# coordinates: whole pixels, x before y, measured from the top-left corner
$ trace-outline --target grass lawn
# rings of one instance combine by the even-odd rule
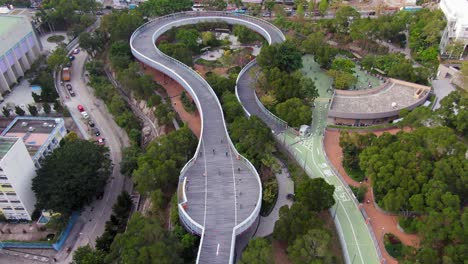
[[[56,43],[62,42],[65,38],[64,36],[60,35],[54,35],[47,38],[48,43],[49,42]]]

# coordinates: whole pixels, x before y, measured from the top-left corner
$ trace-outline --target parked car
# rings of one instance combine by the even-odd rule
[[[75,58],[75,56],[73,55],[71,55],[68,57],[70,61],[73,61]]]
[[[88,113],[84,111],[85,112],[81,112],[81,113],[83,117],[83,118],[88,119],[89,119],[89,117]]]
[[[99,135],[100,137],[100,132],[98,128],[94,127],[92,130],[93,134],[98,137]]]
[[[66,85],[67,90],[71,91],[72,89],[72,85],[68,83]]]
[[[90,127],[94,127],[95,125],[93,121],[91,119],[90,121],[89,119],[88,124]]]
[[[75,54],[75,55],[79,53],[81,51],[79,50],[81,49],[77,48],[73,50],[73,54]]]
[[[75,93],[73,90],[69,90],[70,95],[73,97],[75,97],[76,94]]]
[[[79,111],[80,112],[84,112],[85,110],[83,106],[82,105],[78,105],[77,108]]]
[[[100,137],[96,139],[96,143],[100,145],[105,145],[105,138]]]

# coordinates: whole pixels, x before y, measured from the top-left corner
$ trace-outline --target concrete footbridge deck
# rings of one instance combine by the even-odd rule
[[[203,22],[225,22],[230,24],[243,25],[259,33],[270,43],[281,41],[285,39],[281,31],[271,24],[263,20],[248,16],[222,12],[183,12],[157,18],[139,27],[130,38],[131,51],[138,60],[147,66],[162,72],[181,84],[194,100],[200,113],[202,126],[200,138],[195,155],[185,166],[182,170],[179,178],[178,201],[179,216],[182,222],[189,231],[201,236],[201,240],[196,263],[233,263],[235,258],[234,249],[237,236],[245,232],[257,222],[261,206],[262,188],[259,176],[252,164],[238,153],[229,137],[220,103],[212,88],[199,74],[184,64],[162,53],[155,45],[157,39],[165,32],[174,27]]]

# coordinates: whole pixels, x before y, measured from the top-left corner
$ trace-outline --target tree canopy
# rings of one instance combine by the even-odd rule
[[[112,244],[110,253],[105,257],[106,263],[112,263],[115,261],[122,263],[145,264],[173,264],[184,263],[182,258],[180,257],[183,247],[173,234],[165,230],[157,219],[143,216],[137,212],[131,218],[129,222],[125,233],[118,234]]]
[[[335,188],[334,186],[329,184],[322,178],[318,178],[312,179],[308,178],[301,182],[297,187],[296,193],[297,193],[296,197],[297,201],[302,202],[307,209],[315,212],[319,212],[329,208],[333,206],[335,202],[333,195]]]
[[[302,68],[302,54],[293,42],[289,41],[287,41],[280,43],[275,43],[269,46],[265,46],[261,49],[260,53],[257,57],[257,61],[260,66],[264,69],[268,69],[277,68],[281,71],[288,73],[290,73],[299,69]]]
[[[37,169],[37,175],[32,182],[32,189],[36,195],[38,208],[49,210],[67,215],[76,210],[80,209],[91,202],[97,194],[103,192],[106,181],[110,173],[110,159],[105,155],[109,152],[107,148],[90,141],[76,139],[71,141],[68,141],[45,158],[41,164],[41,168]]]
[[[99,250],[92,249],[89,245],[85,245],[87,246],[80,247],[74,252],[73,257],[72,264],[102,264],[104,261],[105,253]]]
[[[256,116],[251,116],[250,118],[242,117],[236,119],[229,127],[230,135],[233,142],[235,142],[236,149],[240,152],[255,165],[255,167],[259,168],[262,161],[268,158],[268,157],[275,148],[274,138],[273,137],[270,129],[261,119]]]
[[[285,121],[292,127],[298,127],[304,124],[309,125],[312,121],[312,113],[311,106],[306,104],[298,98],[291,98],[284,102],[276,105],[275,111],[278,116]]]
[[[144,15],[151,16],[160,16],[169,14],[190,9],[193,2],[189,0],[178,0],[174,1],[166,0],[149,0],[142,3],[139,9],[141,10]]]
[[[251,240],[250,240],[245,250],[242,254],[241,261],[240,259],[240,264],[269,264],[274,262],[273,251],[271,243],[267,239],[263,238],[256,238]]]
[[[197,144],[196,138],[187,126],[182,127],[182,128],[156,140],[151,142],[148,146],[145,153],[140,156],[138,160],[138,168],[133,173],[134,180],[137,190],[141,193],[145,193],[159,188],[166,189],[175,189],[178,182],[180,169],[192,156]]]
[[[398,213],[402,216],[400,220],[400,225],[418,233],[422,239],[420,250],[408,250],[405,255],[406,259],[410,261],[425,259],[430,263],[441,263],[443,259],[449,263],[458,263],[457,252],[467,248],[462,229],[466,221],[466,212],[461,211],[461,206],[466,203],[468,184],[468,161],[465,156],[467,149],[452,129],[444,126],[438,126],[433,128],[423,127],[417,128],[410,133],[400,132],[395,135],[385,133],[371,142],[359,155],[361,169],[372,179],[373,190],[377,203],[385,210]]]

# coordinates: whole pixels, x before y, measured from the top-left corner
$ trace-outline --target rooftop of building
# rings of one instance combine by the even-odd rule
[[[18,138],[4,137],[0,137],[0,159],[2,159],[8,152],[15,143],[16,142],[18,141]]]
[[[12,16],[4,15],[0,15],[0,36],[4,34],[6,34],[14,29],[17,24],[20,24],[24,22],[23,18],[18,16]]]
[[[444,12],[446,16],[451,19],[455,19],[459,21],[464,23],[468,23],[468,1],[466,0],[444,0],[440,1],[440,6]],[[446,12],[444,11],[448,11],[448,15]]]
[[[55,133],[58,124],[63,124],[64,122],[63,118],[39,117],[16,117],[1,134],[0,136],[21,138],[26,146],[26,147],[32,158],[37,153],[41,146],[45,144],[50,136]]]
[[[344,91],[336,90],[332,103],[331,110],[339,112],[356,113],[379,113],[392,111],[408,107],[420,101],[431,89],[430,87],[394,79],[388,79],[384,84],[378,87],[366,90],[350,91]]]

